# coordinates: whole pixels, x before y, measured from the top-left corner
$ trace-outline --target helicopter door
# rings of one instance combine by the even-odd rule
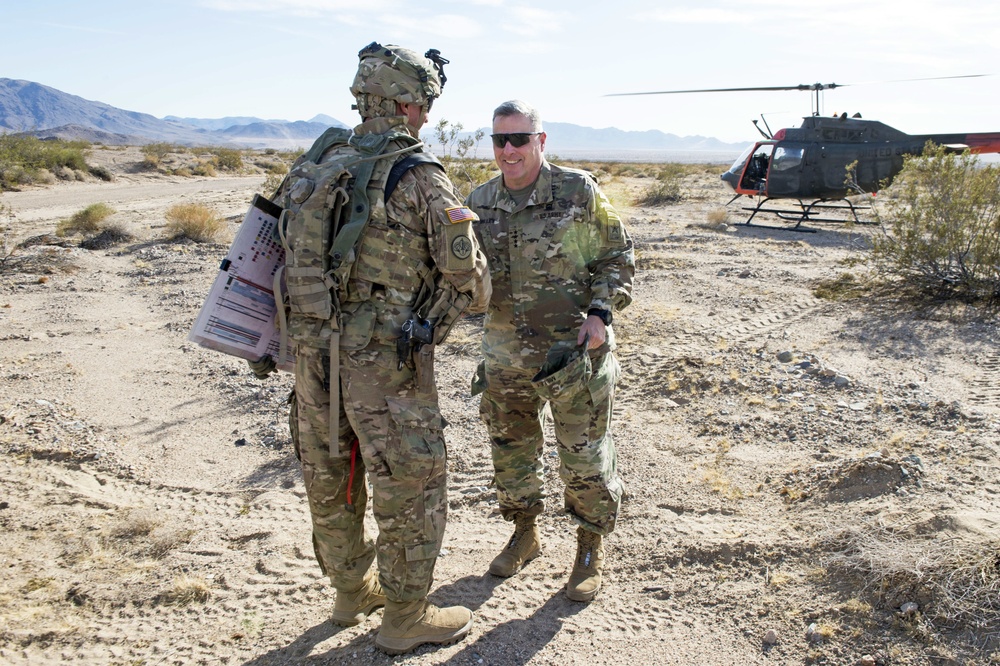
[[[770,196],[796,196],[799,191],[802,170],[805,154],[805,145],[786,142],[780,142],[774,148],[770,168],[766,194]]]
[[[746,161],[738,190],[742,194],[754,195],[765,194],[771,158],[774,142],[761,142],[756,145],[752,154]]]

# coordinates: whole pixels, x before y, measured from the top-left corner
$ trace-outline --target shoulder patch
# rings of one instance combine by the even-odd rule
[[[478,219],[475,213],[470,208],[462,206],[446,208],[445,211],[450,223],[454,224],[469,221],[474,221]]]

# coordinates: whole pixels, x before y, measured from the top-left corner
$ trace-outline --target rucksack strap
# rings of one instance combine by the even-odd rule
[[[443,166],[437,158],[431,154],[422,152],[410,155],[396,163],[392,168],[389,173],[385,188],[384,200],[387,201],[399,182],[403,175],[410,169],[421,164],[433,164],[444,170]]]

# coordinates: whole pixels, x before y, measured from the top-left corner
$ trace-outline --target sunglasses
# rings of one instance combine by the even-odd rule
[[[531,137],[540,134],[540,132],[534,132],[530,133],[508,133],[492,134],[491,136],[494,146],[501,149],[505,147],[508,142],[515,148],[523,147],[529,142]]]

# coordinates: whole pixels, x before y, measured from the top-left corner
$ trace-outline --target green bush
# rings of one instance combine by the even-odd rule
[[[0,134],[0,191],[22,185],[36,183],[43,179],[43,172],[63,167],[79,171],[89,171],[84,152],[90,145],[82,141],[44,140],[28,135]]]
[[[105,220],[116,212],[113,208],[103,203],[97,203],[89,206],[73,215],[70,219],[62,221],[57,226],[56,233],[59,237],[78,233],[89,234],[101,231]]]
[[[882,225],[879,233],[874,234],[867,259],[877,277],[897,282],[917,295],[939,298],[994,302],[1000,295],[1000,165],[981,166],[976,158],[968,153],[958,154],[947,152],[944,148],[928,145],[923,155],[907,158],[903,169],[892,188],[895,197],[888,200],[879,216]]]
[[[215,155],[216,164],[221,170],[238,171],[242,170],[244,165],[242,154],[239,150],[228,148],[213,148],[209,150]]]

